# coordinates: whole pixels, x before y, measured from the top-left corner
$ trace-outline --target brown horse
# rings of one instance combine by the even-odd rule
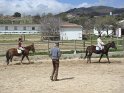
[[[6,54],[6,58],[7,66],[11,60],[12,63],[13,56],[22,56],[21,63],[22,65],[22,62],[25,56],[26,56],[26,57],[30,64],[29,56],[28,58],[29,52],[30,51],[32,51],[34,54],[35,51],[34,44],[24,47],[24,49],[20,55],[17,51],[17,48],[12,48],[7,50]]]
[[[96,46],[92,45],[87,47],[86,51],[86,55],[85,55],[84,59],[87,58],[87,64],[89,60],[91,64],[91,59],[92,53],[101,54],[99,61],[99,63],[101,59],[104,54],[105,54],[107,58],[109,63],[110,63],[108,55],[109,48],[111,47],[117,49],[115,44],[113,40],[112,42],[110,42],[105,45],[104,44],[104,49],[102,50],[96,50]]]

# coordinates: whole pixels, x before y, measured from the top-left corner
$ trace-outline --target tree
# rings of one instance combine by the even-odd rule
[[[33,23],[38,24],[40,24],[40,20],[41,18],[39,14],[38,14],[34,16],[33,17]]]
[[[105,28],[107,32],[107,36],[109,36],[108,31],[109,30],[111,29],[113,32],[111,33],[115,33],[114,32],[117,28],[118,27],[116,18],[113,16],[106,16],[105,21]]]
[[[13,16],[14,17],[21,17],[21,13],[17,12],[15,12]]]
[[[100,35],[103,33],[101,32],[104,28],[104,18],[102,17],[98,17],[96,18],[95,19],[95,28],[98,32],[99,36]]]
[[[42,34],[44,36],[41,36],[45,39],[48,39],[53,40],[60,39],[60,32],[59,34],[60,25],[61,21],[60,23],[60,18],[58,17],[56,17],[52,15],[45,15],[41,17],[41,27],[43,31]]]
[[[85,31],[84,35],[90,35],[90,37],[94,27],[94,19],[92,18],[87,17],[83,17],[79,19],[79,24],[82,25],[82,26]]]
[[[107,32],[107,36],[109,36],[108,32],[111,28],[113,30],[113,34],[114,32],[117,27],[117,21],[115,17],[113,16],[103,16],[105,17],[101,16],[103,17],[97,17],[95,20],[95,27],[100,35],[101,34],[103,33],[100,31],[105,30]]]

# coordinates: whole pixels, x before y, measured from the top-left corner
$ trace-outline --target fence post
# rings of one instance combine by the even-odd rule
[[[92,46],[92,34],[90,34],[91,44]]]
[[[74,40],[74,54],[76,54],[76,40]]]
[[[123,38],[123,42],[122,40],[123,44],[123,52],[124,50],[124,35]]]
[[[49,38],[48,40],[48,55],[49,53]]]
[[[63,35],[62,37],[62,46],[63,44]]]
[[[25,40],[25,33],[23,36],[24,42]]]
[[[85,40],[83,40],[83,50],[85,53]]]
[[[116,42],[117,40],[117,48],[118,46],[118,35],[117,38]]]

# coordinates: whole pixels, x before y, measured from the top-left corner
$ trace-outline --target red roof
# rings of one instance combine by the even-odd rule
[[[64,27],[70,28],[68,27],[75,28],[81,28],[83,26],[79,25],[73,23],[63,22],[61,26],[62,27],[66,28]]]

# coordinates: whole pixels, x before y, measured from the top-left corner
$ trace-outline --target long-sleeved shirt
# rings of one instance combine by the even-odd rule
[[[104,44],[100,38],[97,39],[97,44],[100,45],[104,45]]]
[[[18,43],[18,47],[22,47],[22,42],[20,40]]]
[[[50,55],[52,59],[59,59],[61,55],[60,49],[57,47],[53,47],[50,51]]]
[[[101,51],[104,47],[103,46],[104,44],[100,38],[98,38],[97,41],[97,47],[98,45]]]

